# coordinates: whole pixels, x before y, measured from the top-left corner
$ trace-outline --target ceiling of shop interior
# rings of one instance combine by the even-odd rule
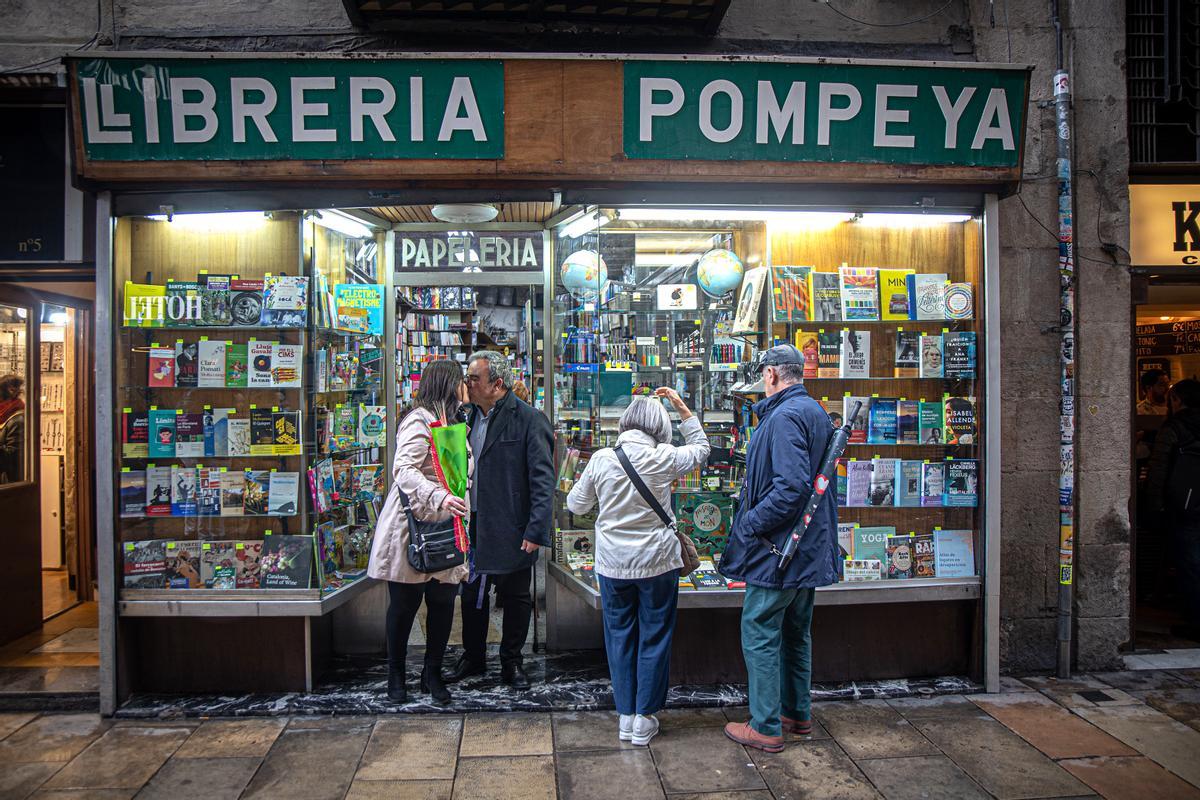
[[[543,223],[559,209],[555,202],[527,202],[497,203],[500,212],[495,222],[514,222]],[[371,213],[385,220],[395,223],[440,223],[432,214],[433,205],[405,205],[403,206],[386,206],[367,209]]]

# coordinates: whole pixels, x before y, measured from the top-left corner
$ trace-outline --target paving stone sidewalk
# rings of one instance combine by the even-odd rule
[[[1145,670],[1087,676],[1064,681],[1049,678],[1005,679],[1002,693],[817,704],[813,735],[793,738],[784,752],[772,755],[745,749],[722,736],[724,722],[746,719],[746,708],[675,710],[661,714],[663,732],[645,749],[617,741],[615,714],[604,712],[258,718],[163,721],[104,720],[93,714],[0,714],[0,799],[66,800],[276,798],[291,800],[554,800],[756,800],[959,799],[1082,798],[1200,800],[1200,670]]]

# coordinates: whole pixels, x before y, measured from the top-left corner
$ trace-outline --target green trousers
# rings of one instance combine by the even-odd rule
[[[811,720],[811,625],[815,590],[810,588],[781,590],[747,586],[741,621],[742,647],[748,675],[751,724],[759,733],[770,736],[782,736],[781,714],[796,720]]]

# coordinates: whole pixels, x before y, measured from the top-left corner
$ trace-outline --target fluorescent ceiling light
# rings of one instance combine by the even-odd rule
[[[561,236],[568,238],[576,238],[592,232],[610,223],[614,217],[597,211],[593,211],[582,215],[566,225],[561,230]]]
[[[644,221],[727,221],[725,222],[802,220],[823,221],[829,218],[845,221],[851,218],[851,213],[843,212],[777,211],[739,208],[709,208],[691,209],[669,208],[639,208],[620,209],[621,220]]]
[[[327,228],[352,238],[369,238],[374,236],[373,229],[358,219],[341,211],[334,209],[322,209],[314,218],[317,223]]]
[[[225,230],[242,230],[255,228],[266,224],[269,220],[263,212],[253,211],[249,212],[179,213],[170,216],[162,214],[151,215],[146,218],[157,221],[169,222],[174,226],[190,229]]]
[[[858,224],[866,224],[899,227],[921,227],[965,222],[971,219],[970,215],[962,214],[914,213],[863,213]]]

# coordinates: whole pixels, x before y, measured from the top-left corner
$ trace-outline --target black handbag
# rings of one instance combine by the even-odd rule
[[[443,521],[421,521],[416,518],[407,495],[396,486],[400,501],[408,521],[409,539],[407,550],[407,557],[409,564],[415,571],[423,573],[435,573],[461,565],[465,563],[465,555],[457,546],[453,517]]]

